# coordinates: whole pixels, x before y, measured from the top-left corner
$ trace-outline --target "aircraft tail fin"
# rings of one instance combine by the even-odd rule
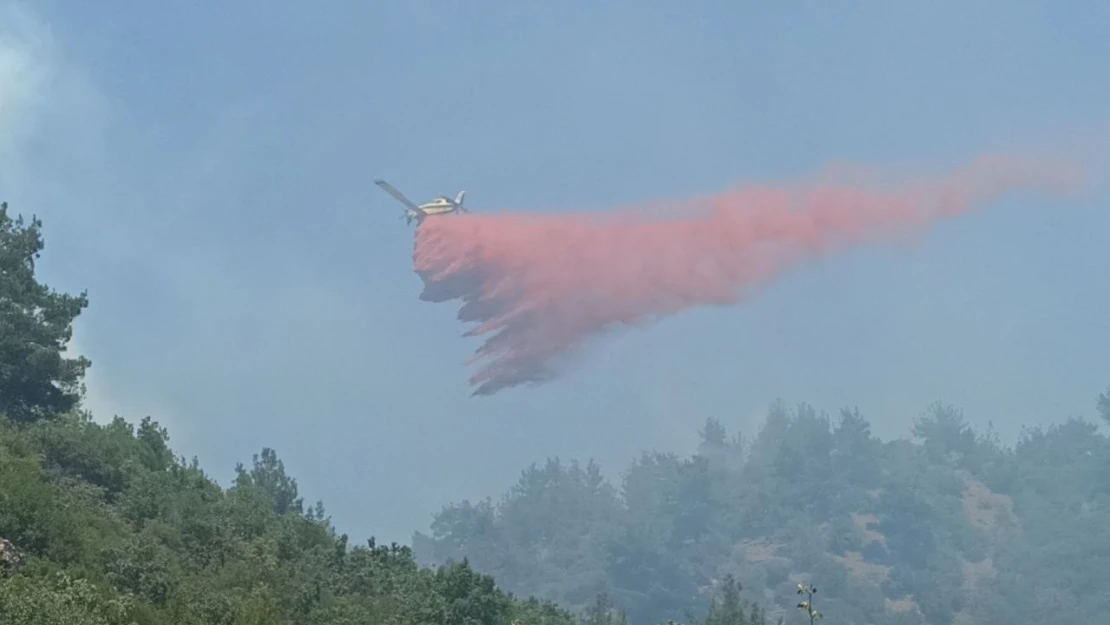
[[[465,210],[463,207],[463,202],[465,197],[466,191],[461,189],[458,193],[455,199],[455,203],[460,210]]]

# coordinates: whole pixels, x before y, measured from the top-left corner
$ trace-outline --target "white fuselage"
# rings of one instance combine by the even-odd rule
[[[420,210],[428,216],[444,214],[457,210],[457,205],[444,195],[432,201],[419,206]],[[410,211],[415,218],[417,213]]]

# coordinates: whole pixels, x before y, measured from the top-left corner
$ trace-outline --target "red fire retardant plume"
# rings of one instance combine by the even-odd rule
[[[451,215],[426,219],[415,232],[414,268],[426,285],[420,299],[435,302],[462,300],[458,320],[478,325],[465,335],[487,335],[484,343],[468,363],[486,361],[470,380],[476,395],[488,395],[510,386],[539,383],[557,376],[559,360],[589,338],[619,325],[636,325],[697,306],[737,304],[756,286],[766,283],[796,264],[844,247],[921,231],[939,219],[955,217],[1013,191],[1032,189],[1063,193],[1075,189],[1079,179],[1075,170],[1050,163],[1003,157],[977,160],[945,176],[892,187],[824,182],[792,186],[753,186],[671,206],[668,218],[650,218],[632,208],[603,215],[510,213]]]

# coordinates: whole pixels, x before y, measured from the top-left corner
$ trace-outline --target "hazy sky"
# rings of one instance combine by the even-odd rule
[[[1068,203],[1023,196],[942,225],[914,246],[860,249],[789,274],[742,307],[697,310],[592,344],[568,376],[547,386],[470,400],[465,361],[481,340],[462,338],[454,306],[418,302],[421,283],[411,270],[412,237],[395,202],[371,184],[384,176],[416,200],[465,189],[475,211],[585,209],[714,192],[747,179],[804,179],[833,161],[933,172],[995,149],[1020,148],[1082,137],[1104,147],[1110,84],[1105,78],[1110,4],[1094,1],[1063,4],[1024,2],[830,3],[494,2],[60,2],[0,2],[0,194],[18,211],[43,217],[47,244],[39,272],[53,287],[90,293],[91,305],[78,324],[77,348],[92,359],[89,403],[99,418],[152,416],[170,428],[174,449],[199,459],[222,483],[264,446],[274,447],[310,502],[322,497],[336,524],[354,538],[407,541],[444,502],[501,494],[526,464],[552,456],[599,460],[615,474],[643,447],[689,452],[707,415],[750,433],[775,397],[828,410],[858,405],[882,436],[897,436],[934,399],[955,403],[974,424],[993,423],[1007,439],[1027,425],[1094,413],[1095,398],[1110,382],[1110,289],[1106,288],[1110,227],[1106,192]]]

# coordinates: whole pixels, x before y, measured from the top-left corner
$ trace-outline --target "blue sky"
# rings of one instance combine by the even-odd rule
[[[771,400],[807,401],[828,412],[857,405],[884,437],[903,435],[911,419],[937,399],[954,403],[978,426],[990,421],[1009,440],[1026,426],[1094,412],[1096,396],[1109,385],[1110,289],[1105,288],[1110,219],[1103,189],[1070,203],[1023,195],[939,226],[913,246],[859,249],[792,272],[741,307],[698,310],[593,343],[566,377],[547,386],[470,400],[463,362],[478,345],[455,320],[455,307],[419,302],[420,281],[411,271],[412,240],[395,203],[371,184],[382,176],[416,199],[466,189],[473,210],[578,210],[709,193],[746,180],[803,179],[833,161],[932,173],[988,151],[1075,140],[1104,150],[1110,85],[1104,78],[1110,4],[1025,2],[837,3],[628,2],[500,3],[403,2],[79,3],[50,0],[23,4],[0,1],[0,191],[14,209],[43,217],[47,246],[39,271],[53,287],[90,292],[91,306],[79,323],[75,348],[91,357],[89,404],[103,421],[116,412],[135,422],[147,413],[169,426],[176,450],[199,459],[221,482],[265,445],[275,448],[309,500],[322,499],[342,531],[404,542],[445,502],[500,494],[527,464],[551,456],[598,460],[614,475],[642,448],[691,451],[699,424],[710,415],[751,434]]]

